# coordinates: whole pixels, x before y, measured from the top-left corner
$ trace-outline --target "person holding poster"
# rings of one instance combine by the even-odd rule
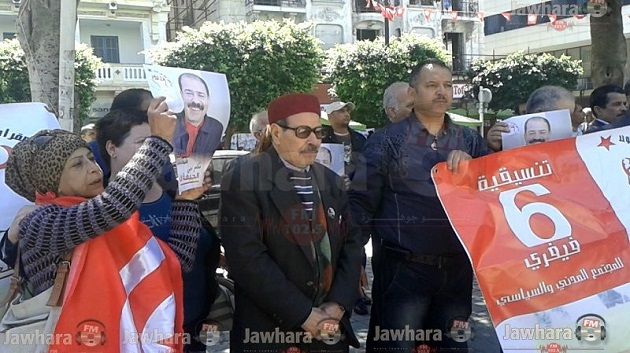
[[[223,131],[223,125],[216,119],[207,115],[208,107],[210,100],[210,92],[206,83],[201,77],[191,73],[185,73],[180,75],[178,80],[182,98],[184,103],[184,109],[182,113],[178,114],[177,126],[173,140],[173,145],[176,156],[181,157],[186,157],[196,154],[211,156],[214,151],[220,144]]]
[[[559,86],[543,86],[532,92],[527,101],[524,114],[529,114],[548,112],[558,110],[568,110],[570,117],[570,122],[573,127],[573,132],[569,131],[565,134],[558,134],[554,139],[566,138],[578,134],[574,131],[583,119],[583,113],[580,106],[576,102],[575,98],[571,92],[564,88]],[[509,122],[503,121],[497,121],[491,128],[486,136],[488,147],[494,151],[499,151],[509,149],[503,145],[503,140],[506,135],[514,132],[514,125],[510,126]],[[526,138],[521,141],[520,136],[509,148],[526,145]],[[559,121],[560,129],[556,128],[552,130],[565,130],[564,124]],[[553,122],[549,126],[550,131],[553,127]],[[550,140],[547,135],[544,140]],[[523,128],[518,131],[523,131]],[[522,116],[523,114],[517,113]]]
[[[599,351],[609,353],[629,353],[630,349],[628,335],[630,323],[630,265],[630,231],[630,126],[617,129],[601,131],[494,154],[468,163],[466,176],[461,177],[448,172],[443,164],[436,166],[432,174],[440,200],[459,238],[466,248],[472,263],[503,352],[576,352]]]
[[[43,294],[62,309],[54,332],[56,337],[70,335],[77,338],[70,341],[53,339],[49,346],[50,351],[65,353],[82,351],[81,344],[92,344],[96,335],[101,350],[108,352],[145,351],[157,346],[181,352],[184,339],[182,329],[182,284],[179,255],[185,264],[192,262],[199,226],[194,221],[188,222],[177,237],[169,240],[176,252],[152,235],[149,229],[141,223],[135,212],[164,164],[168,163],[175,121],[156,105],[149,109],[150,135],[119,174],[104,189],[102,173],[86,144],[78,135],[62,130],[43,130],[16,145],[6,167],[6,183],[13,191],[39,206],[19,223],[20,268],[32,295]],[[66,294],[53,290],[54,279],[64,273],[56,270],[68,254],[72,254],[71,267],[67,273]],[[193,220],[197,213],[196,206],[190,205],[179,210]],[[151,332],[151,339],[140,335],[145,332]],[[10,337],[10,330],[4,333]]]
[[[415,97],[413,110],[408,118],[396,124],[390,124],[368,139],[364,154],[365,162],[358,165],[349,193],[354,219],[360,222],[366,243],[371,233],[373,237],[374,254],[380,258],[374,260],[373,301],[366,352],[419,351],[428,347],[445,349],[466,348],[466,341],[450,335],[451,330],[466,329],[471,311],[472,289],[472,270],[468,259],[441,206],[431,179],[431,170],[437,163],[447,162],[450,170],[460,176],[466,172],[461,162],[488,154],[483,138],[474,130],[454,124],[446,113],[453,100],[452,77],[450,69],[441,62],[432,59],[412,72],[409,92]]]

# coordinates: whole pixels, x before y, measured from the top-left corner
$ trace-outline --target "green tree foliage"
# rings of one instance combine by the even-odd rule
[[[344,44],[331,49],[327,53],[325,72],[326,81],[332,83],[332,95],[343,101],[350,101],[356,104],[356,108],[352,115],[354,120],[358,121],[370,127],[379,127],[384,125],[387,121],[384,116],[382,104],[384,90],[392,83],[398,81],[409,82],[409,77],[413,69],[425,62],[430,58],[435,58],[444,62],[448,62],[448,56],[441,43],[432,40],[411,35],[404,35],[400,38],[392,41],[387,47],[382,38],[375,41],[360,41],[353,44]]]
[[[468,75],[472,82],[472,92],[476,98],[480,86],[492,90],[493,98],[488,107],[495,110],[513,109],[522,103],[526,102],[530,94],[536,89],[545,85],[555,85],[564,87],[571,90],[576,86],[577,80],[583,73],[580,60],[575,60],[568,56],[562,56],[558,58],[546,53],[527,54],[520,52],[509,55],[505,58],[495,62],[487,61],[473,61]]]
[[[84,44],[79,44],[76,49],[74,69],[75,67],[75,81],[74,85],[75,93],[75,103],[79,110],[79,123],[75,128],[80,128],[84,123],[88,121],[90,108],[96,98],[94,93],[98,82],[95,77],[95,71],[103,65],[101,59],[95,56],[92,49]]]
[[[0,42],[0,103],[6,103],[27,102],[31,101],[29,82],[29,77],[23,51],[18,41],[14,39]],[[75,90],[79,99],[79,119],[82,122],[87,120],[91,105],[95,99],[94,93],[96,85],[95,75],[95,71],[101,63],[99,58],[92,54],[92,49],[84,45],[80,45],[76,50],[75,73]]]
[[[230,92],[231,106],[230,133],[236,131],[246,131],[252,114],[267,107],[269,102],[281,95],[292,92],[311,92],[320,78],[320,69],[323,59],[323,53],[317,40],[311,33],[309,25],[303,24],[296,24],[290,21],[257,21],[252,23],[234,23],[228,24],[207,22],[198,31],[188,28],[181,32],[175,42],[168,43],[152,52],[153,58],[160,65],[223,73],[227,76]]]

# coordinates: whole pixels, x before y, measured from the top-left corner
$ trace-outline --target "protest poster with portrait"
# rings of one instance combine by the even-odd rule
[[[59,129],[60,126],[54,114],[48,111],[45,104],[41,103],[16,103],[12,104],[0,104],[0,237],[8,229],[16,214],[22,207],[31,203],[27,200],[13,192],[5,183],[5,170],[8,159],[13,147],[19,142],[30,137],[40,130],[49,129]]]
[[[468,254],[476,274],[503,351],[536,352],[565,352],[598,350],[609,353],[630,352],[630,342],[627,337],[630,320],[630,241],[630,126],[494,154],[465,163],[462,172],[454,174],[448,171],[444,162],[435,167],[432,174],[440,200],[454,229]]]
[[[320,147],[317,155],[315,161],[327,167],[340,176],[343,176],[345,172],[345,166],[344,162],[345,154],[344,145],[336,143],[322,143]]]
[[[227,80],[225,74],[178,68],[145,65],[144,67],[149,87],[154,97],[164,96],[170,111],[176,114],[178,120],[172,142],[175,156],[180,193],[202,185],[205,171],[210,163],[212,155],[219,146],[229,123],[230,113],[230,98]]]
[[[572,137],[573,134],[570,113],[567,109],[553,111],[522,115],[509,118],[503,121],[509,126],[510,132],[502,134],[502,140],[503,150],[508,150],[524,146],[551,141]]]

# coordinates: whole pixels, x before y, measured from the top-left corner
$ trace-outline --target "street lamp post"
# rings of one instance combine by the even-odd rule
[[[478,97],[479,105],[478,111],[479,113],[479,119],[481,123],[481,130],[480,132],[482,137],[484,137],[484,113],[488,103],[492,100],[492,93],[489,89],[485,88],[482,86],[480,86],[479,91]]]
[[[389,20],[387,16],[384,16],[384,31],[385,45],[388,46],[389,44],[389,35],[390,37],[389,28]],[[385,0],[384,2],[386,9],[389,5],[389,0]]]

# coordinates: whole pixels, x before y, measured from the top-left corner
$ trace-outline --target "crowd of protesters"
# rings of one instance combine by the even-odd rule
[[[206,352],[206,342],[201,334],[219,290],[215,276],[222,244],[230,277],[234,282],[235,309],[230,336],[231,352],[348,352],[350,346],[360,347],[349,316],[370,314],[366,352],[414,351],[420,344],[444,350],[466,350],[468,344],[447,335],[436,341],[409,339],[385,340],[382,332],[436,330],[447,333],[471,316],[473,271],[465,251],[452,228],[436,194],[430,170],[443,161],[453,173],[462,173],[461,162],[501,151],[501,135],[510,131],[506,124],[498,121],[483,139],[477,131],[456,124],[447,113],[453,101],[452,71],[440,61],[429,60],[412,72],[408,82],[395,82],[384,90],[383,111],[388,124],[367,139],[349,127],[353,103],[333,102],[326,109],[331,126],[321,126],[319,101],[314,95],[291,93],[277,98],[253,117],[249,127],[258,144],[255,152],[232,161],[224,170],[220,190],[220,234],[202,217],[198,201],[213,183],[209,171],[203,187],[179,193],[175,173],[169,160],[175,136],[180,136],[177,117],[170,113],[163,97],[153,98],[148,90],[134,89],[119,93],[106,116],[80,130],[81,135],[59,130],[45,130],[17,144],[6,166],[6,185],[35,204],[21,210],[3,239],[1,253],[5,263],[13,264],[19,257],[20,271],[33,296],[54,288],[59,264],[81,251],[87,264],[76,285],[104,294],[98,299],[105,311],[116,298],[107,280],[120,270],[113,261],[121,244],[141,240],[159,254],[166,270],[151,276],[152,286],[137,290],[135,301],[167,303],[154,311],[171,335],[189,334],[191,341],[162,343],[177,352]],[[591,122],[571,92],[562,87],[544,86],[532,92],[525,106],[525,113],[569,109],[574,135],[630,125],[627,109],[630,83],[624,88],[612,85],[596,88],[590,96]],[[322,143],[343,144],[345,171],[342,177],[314,161]],[[83,303],[96,299],[85,296],[63,306],[57,328],[67,329]],[[373,272],[372,299],[362,289],[367,285],[365,245],[371,238]],[[124,319],[105,320],[110,331],[124,331]]]

